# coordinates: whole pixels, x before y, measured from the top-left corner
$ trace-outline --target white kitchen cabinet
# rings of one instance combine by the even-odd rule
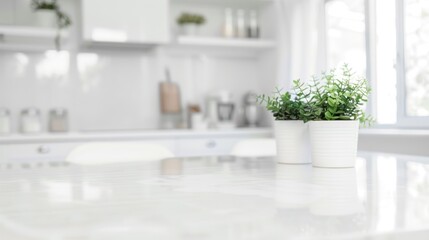
[[[156,144],[163,146],[170,150],[173,154],[179,157],[225,155],[229,155],[234,145],[240,141],[251,138],[263,138],[272,137],[272,133],[271,129],[237,129],[233,130],[203,131],[201,132],[189,130],[148,131],[141,132],[109,133],[77,133],[55,134],[25,135],[13,135],[0,137],[0,161],[15,161],[32,159],[49,160],[64,160],[67,155],[76,147],[87,142],[138,142]]]
[[[18,161],[22,160],[25,161],[30,159],[33,160],[64,160],[65,156],[72,150],[80,144],[78,143],[34,143],[29,144],[8,144],[0,146],[0,161]]]
[[[229,155],[234,145],[238,142],[246,138],[234,138],[226,137],[224,138],[207,138],[185,139],[180,139],[177,144],[178,148],[178,156],[183,157],[206,156],[210,156]]]
[[[60,161],[64,160],[71,151],[78,146],[86,142],[72,142],[70,143],[57,143],[17,144],[9,144],[0,146],[0,161],[16,161],[32,159],[37,160],[56,160]],[[144,140],[139,142],[151,144],[157,144],[163,146],[168,149],[175,154],[176,152],[176,142],[173,140]]]
[[[156,144],[166,147],[168,149],[177,156],[182,157],[224,155],[228,155],[235,144],[239,141],[245,138],[227,138],[198,138],[169,140],[165,139],[149,140],[140,140],[137,142]],[[49,143],[14,144],[0,145],[0,161],[16,161],[32,159],[47,160],[64,160],[69,153],[76,147],[85,142],[55,143],[47,142]]]
[[[95,0],[82,0],[82,19],[83,37],[85,42],[116,43],[147,44],[156,44],[169,42],[169,0],[125,0],[117,1]]]

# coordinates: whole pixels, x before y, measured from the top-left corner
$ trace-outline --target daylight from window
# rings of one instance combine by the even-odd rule
[[[357,73],[365,75],[366,68],[365,29],[365,6],[363,0],[334,0],[327,2],[325,7],[326,13],[327,45],[327,64],[328,68],[335,67],[344,63],[350,64]]]
[[[429,116],[429,34],[429,0],[405,0],[405,54],[406,76],[406,113],[410,116]]]
[[[375,7],[375,27],[374,36],[370,35],[372,42],[372,37],[375,37],[375,50],[374,48],[375,53],[373,63],[373,70],[375,79],[371,79],[373,83],[375,97],[373,99],[375,108],[377,123],[382,124],[395,124],[397,121],[397,83],[396,60],[397,47],[396,44],[396,26],[395,1],[385,1],[377,0],[373,6]]]
[[[349,63],[359,74],[367,75],[373,88],[373,94],[370,105],[370,110],[376,118],[378,124],[406,124],[405,119],[411,125],[419,117],[429,117],[429,0],[374,1],[354,0],[328,0],[325,6],[327,52],[326,59],[328,68],[340,65],[345,62]],[[397,62],[397,56],[404,56],[404,65]],[[366,24],[374,27],[366,29]],[[403,15],[397,10],[403,10]],[[401,9],[396,8],[401,5]],[[402,52],[402,42],[404,47]]]

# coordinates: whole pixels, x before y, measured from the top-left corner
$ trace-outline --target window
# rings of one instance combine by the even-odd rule
[[[424,116],[429,116],[429,0],[405,0],[404,29],[405,66],[406,104],[405,104],[407,116],[419,117]]]
[[[325,10],[326,15],[327,45],[327,64],[330,68],[347,62],[358,72],[364,74],[366,71],[366,62],[365,33],[365,7],[364,0],[333,0],[326,3]]]
[[[409,127],[429,127],[429,0],[399,0],[395,1],[371,0],[327,0],[325,6],[327,54],[327,66],[332,67],[344,62],[350,63],[357,72],[365,73],[373,86],[373,94],[369,106],[370,110],[376,118],[379,126],[390,125]]]

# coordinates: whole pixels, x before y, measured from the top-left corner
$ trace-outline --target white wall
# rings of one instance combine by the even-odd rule
[[[69,109],[72,130],[91,130],[150,129],[157,128],[159,120],[158,99],[158,83],[163,77],[164,66],[170,67],[173,80],[179,82],[182,92],[182,103],[195,102],[203,105],[204,98],[208,94],[221,90],[233,91],[237,104],[241,103],[242,95],[249,90],[258,91],[261,86],[274,85],[275,79],[264,80],[259,70],[260,58],[242,58],[224,57],[200,54],[185,55],[170,54],[167,47],[145,50],[134,48],[115,48],[83,47],[80,41],[79,1],[61,0],[62,6],[72,15],[73,26],[70,30],[70,36],[64,46],[65,52],[58,54],[53,51],[43,52],[36,52],[16,50],[0,51],[0,107],[6,107],[12,111],[15,130],[17,129],[19,112],[24,108],[34,106],[42,110],[45,118],[49,109],[55,107],[63,107]],[[0,0],[4,6],[10,5],[10,1],[19,1],[19,9],[24,9],[25,14],[21,13],[10,16],[10,11],[0,7],[0,15],[6,16],[0,19],[0,25],[18,23],[33,26],[34,17],[27,8],[30,0]],[[210,30],[213,26],[209,25]]]

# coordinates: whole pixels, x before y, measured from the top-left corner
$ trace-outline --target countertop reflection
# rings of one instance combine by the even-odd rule
[[[79,240],[90,239],[288,239],[429,239],[429,158],[362,153],[358,159],[356,168],[342,169],[314,168],[310,165],[293,165],[277,164],[273,158],[241,158],[227,157],[178,158],[159,161],[137,162],[91,166],[72,165],[64,162],[24,161],[0,162],[0,238],[9,240],[34,239]]]

